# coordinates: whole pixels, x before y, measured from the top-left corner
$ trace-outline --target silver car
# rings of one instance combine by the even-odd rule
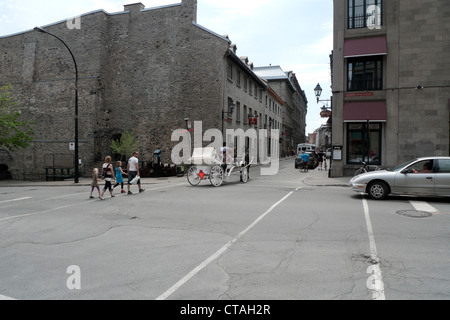
[[[373,199],[379,200],[385,199],[390,195],[404,195],[427,196],[450,197],[450,157],[425,157],[415,159],[391,169],[369,172],[353,177],[350,181],[351,190],[360,193],[367,193]]]

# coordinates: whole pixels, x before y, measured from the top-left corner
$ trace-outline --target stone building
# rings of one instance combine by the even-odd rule
[[[352,175],[363,160],[375,165],[391,167],[419,156],[449,156],[450,62],[450,7],[447,0],[413,0],[407,1],[387,0],[334,0],[333,98],[333,145],[342,150],[341,157],[333,159],[331,176]]]
[[[225,36],[219,35],[197,24],[197,0],[184,0],[180,3],[154,8],[146,8],[140,3],[125,5],[123,12],[110,13],[100,10],[79,16],[79,26],[63,21],[42,27],[62,39],[71,49],[78,65],[79,119],[79,156],[81,163],[80,172],[89,172],[94,164],[110,154],[110,141],[121,136],[125,130],[131,130],[139,142],[142,161],[150,161],[154,150],[160,149],[163,162],[169,163],[171,150],[176,143],[171,141],[172,133],[179,128],[185,128],[185,118],[203,122],[203,131],[212,128],[223,129],[240,127],[249,128],[247,117],[252,112],[257,112],[259,119],[265,119],[266,114],[273,125],[282,128],[282,100],[275,97],[278,88],[270,89],[268,83],[255,74],[251,62],[236,55],[236,46]],[[43,178],[45,167],[58,166],[73,167],[74,152],[68,147],[74,142],[74,107],[75,75],[74,63],[68,51],[61,42],[47,34],[32,30],[0,38],[0,84],[11,83],[23,118],[35,122],[35,138],[30,147],[1,157],[0,162],[8,166],[15,179]],[[269,100],[276,101],[276,114],[266,106]],[[228,113],[232,101],[236,108],[234,114]],[[298,126],[299,131],[306,129]]]
[[[283,125],[280,131],[282,144],[281,150],[285,152],[296,148],[299,143],[303,143],[307,140],[305,132],[306,126],[307,105],[308,103],[305,92],[301,88],[295,75],[292,71],[284,72],[280,66],[266,66],[264,67],[258,67],[254,68],[255,73],[262,78],[267,81],[271,88],[278,93],[281,98],[285,102],[283,110],[282,121]]]

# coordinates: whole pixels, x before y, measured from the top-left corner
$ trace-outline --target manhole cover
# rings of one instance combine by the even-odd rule
[[[415,210],[401,210],[396,212],[398,214],[409,217],[416,218],[424,218],[432,216],[432,214],[431,212]]]

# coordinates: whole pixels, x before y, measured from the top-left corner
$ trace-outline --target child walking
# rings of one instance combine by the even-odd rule
[[[98,174],[99,172],[97,168],[94,168],[92,172],[92,179],[91,186],[90,199],[93,199],[93,192],[96,187],[97,190],[100,198],[100,190]]]
[[[113,188],[114,190],[117,186],[121,185],[121,193],[126,193],[126,191],[124,189],[124,184],[123,175],[127,175],[128,174],[124,172],[122,168],[122,163],[121,161],[117,161],[116,166],[116,183]]]

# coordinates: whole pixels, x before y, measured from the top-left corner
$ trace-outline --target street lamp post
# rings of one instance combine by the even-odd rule
[[[228,103],[228,110],[230,111],[226,111],[222,110],[222,134],[224,134],[224,126],[225,114],[229,114],[232,115],[235,107],[234,101],[231,98]]]
[[[75,67],[75,144],[74,167],[74,183],[79,183],[79,171],[78,167],[79,157],[79,149],[78,126],[78,69],[76,61],[73,52],[63,40],[57,36],[39,27],[35,27],[34,30],[43,33],[45,33],[54,37],[60,41],[68,50],[73,60]]]
[[[333,105],[333,104],[332,100],[320,100],[320,97],[323,91],[319,83],[318,83],[314,90],[316,98],[317,98],[317,103],[322,102],[327,102],[327,103],[326,107],[325,105],[321,107],[321,116],[326,117],[332,117],[333,115],[332,111]],[[331,166],[333,159],[332,155],[330,158],[330,166],[328,174],[329,177],[331,177]],[[333,142],[333,136],[331,133],[331,141],[330,143],[332,146]],[[330,108],[328,108],[328,102],[332,103]],[[327,131],[328,129],[328,124],[327,126]]]

